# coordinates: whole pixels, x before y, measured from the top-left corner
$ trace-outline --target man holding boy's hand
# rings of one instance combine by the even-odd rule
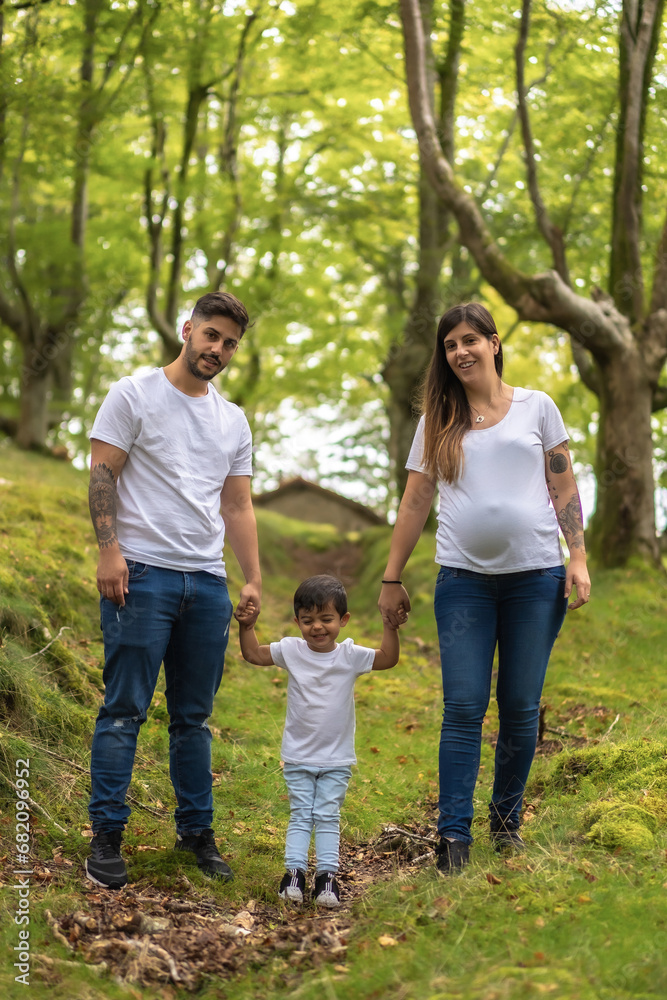
[[[252,445],[250,428],[242,411],[219,395],[209,382],[231,362],[250,320],[243,304],[231,294],[216,292],[201,297],[183,328],[184,343],[179,357],[166,367],[122,379],[112,387],[101,407],[91,433],[90,511],[100,550],[97,578],[105,653],[105,699],[97,718],[91,752],[91,798],[89,808],[93,837],[85,871],[90,880],[106,888],[121,888],[128,880],[120,849],[122,834],[130,812],[125,800],[132,773],[138,733],[147,713],[163,661],[169,717],[170,773],[176,796],[176,850],[192,852],[204,874],[228,880],[233,873],[217,852],[212,827],[213,808],[209,718],[222,676],[232,611],[222,556],[223,542],[229,539],[245,578],[237,611],[252,623],[260,613],[261,585],[256,524],[251,501]]]

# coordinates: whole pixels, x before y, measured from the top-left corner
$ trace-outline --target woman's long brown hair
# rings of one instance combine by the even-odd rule
[[[464,388],[447,361],[444,343],[447,336],[459,323],[467,323],[473,330],[489,339],[498,332],[495,323],[487,308],[478,303],[465,303],[454,306],[443,315],[438,325],[434,350],[423,384],[421,398],[421,409],[425,418],[423,462],[427,476],[453,484],[463,472],[463,438],[470,428],[471,410]],[[503,354],[501,344],[495,358],[495,366],[498,376],[502,378],[503,364]]]

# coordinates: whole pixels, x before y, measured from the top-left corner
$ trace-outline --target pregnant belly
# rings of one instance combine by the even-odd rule
[[[461,550],[475,561],[488,561],[496,559],[511,548],[520,545],[525,532],[527,511],[516,506],[510,508],[506,505],[488,504],[458,516],[454,531],[458,537]]]

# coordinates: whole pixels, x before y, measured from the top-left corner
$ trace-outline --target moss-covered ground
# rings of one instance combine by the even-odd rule
[[[336,958],[294,958],[267,948],[243,972],[207,977],[198,984],[197,996],[230,1000],[291,997],[307,1000],[511,1000],[547,996],[565,1000],[640,1000],[667,996],[667,581],[658,573],[637,568],[593,574],[592,604],[568,617],[552,658],[543,700],[543,736],[527,790],[524,824],[526,853],[501,859],[490,848],[485,822],[497,719],[491,702],[485,724],[472,864],[460,878],[439,879],[431,864],[395,867],[395,876],[369,885],[350,908],[345,951]],[[20,906],[14,873],[22,857],[16,836],[17,761],[29,760],[31,996],[69,998],[127,997],[180,998],[187,990],[171,982],[141,987],[93,972],[54,938],[46,916],[86,910],[88,888],[81,871],[87,851],[87,767],[92,725],[101,692],[101,651],[95,582],[95,545],[87,514],[86,476],[66,464],[20,452],[0,441],[0,851],[3,887],[0,978],[4,997],[25,996],[25,986],[14,980]],[[133,812],[124,843],[133,885],[240,910],[251,900],[272,905],[280,873],[288,809],[278,757],[287,684],[281,672],[246,666],[232,641],[213,719],[216,832],[222,852],[237,873],[229,886],[212,885],[173,853],[172,794],[167,767],[166,713],[160,685],[141,736],[130,796]],[[405,573],[414,608],[402,637],[402,662],[391,672],[361,678],[357,686],[357,752],[359,760],[344,809],[343,840],[351,851],[375,839],[386,825],[432,827],[437,786],[437,748],[441,707],[439,669],[431,604],[434,573],[432,540],[424,537]],[[342,538],[331,529],[259,513],[265,591],[259,638],[267,642],[291,631],[290,597],[301,576],[326,566],[354,574],[348,634],[372,645],[380,633],[375,603],[389,540],[388,528]],[[230,558],[230,590],[238,593],[239,571]]]

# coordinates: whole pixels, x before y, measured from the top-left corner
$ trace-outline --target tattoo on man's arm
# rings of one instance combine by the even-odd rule
[[[584,539],[583,524],[580,500],[577,492],[572,497],[566,506],[558,512],[558,522],[570,550],[584,547]]]
[[[116,484],[112,470],[102,462],[92,468],[89,489],[89,507],[92,521],[100,549],[108,547],[117,542],[116,518],[117,514],[117,495]]]

